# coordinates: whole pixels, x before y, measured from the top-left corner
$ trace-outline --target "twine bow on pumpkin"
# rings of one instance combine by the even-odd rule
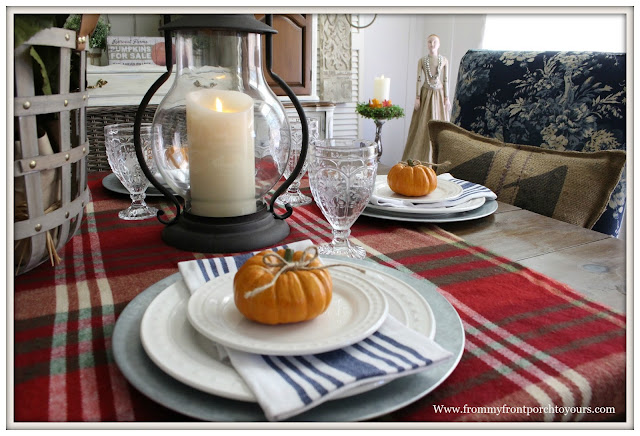
[[[250,298],[274,286],[281,275],[289,271],[306,271],[322,269],[333,267],[342,266],[355,269],[361,273],[366,275],[366,271],[350,264],[340,263],[329,265],[309,266],[313,261],[317,259],[319,254],[316,246],[309,246],[303,250],[303,254],[299,261],[293,261],[294,250],[290,249],[285,249],[285,257],[275,252],[265,254],[262,259],[265,266],[273,268],[279,268],[277,272],[269,283],[256,288],[250,291],[245,292],[244,297]]]

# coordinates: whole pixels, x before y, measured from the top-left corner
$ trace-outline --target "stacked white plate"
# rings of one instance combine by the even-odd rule
[[[478,196],[472,196],[465,192],[464,183],[457,182],[448,177],[438,176],[438,184],[435,190],[426,196],[411,197],[398,194],[391,190],[388,184],[386,175],[378,175],[376,180],[371,199],[362,215],[378,218],[402,221],[425,222],[432,222],[436,223],[462,221],[476,219],[488,216],[497,210],[497,203],[492,197]]]
[[[126,307],[117,320],[113,335],[113,355],[118,366],[129,382],[143,394],[166,407],[196,419],[207,421],[263,421],[265,417],[252,392],[225,356],[225,348],[217,344],[224,343],[245,349],[290,354],[295,352],[333,348],[355,341],[390,315],[407,326],[434,340],[454,354],[454,358],[431,370],[389,381],[384,380],[358,386],[302,414],[289,419],[295,421],[363,421],[390,412],[421,398],[439,386],[451,373],[460,361],[464,347],[464,331],[459,315],[432,283],[372,262],[332,257],[322,257],[324,263],[352,263],[365,270],[365,276],[345,268],[335,275],[333,307],[307,326],[302,338],[300,332],[283,330],[281,335],[265,335],[263,329],[257,331],[239,315],[232,302],[230,277],[221,276],[191,294],[179,272],[163,279],[140,294]]]
[[[144,313],[140,327],[142,345],[151,359],[169,375],[192,387],[214,395],[242,401],[256,402],[254,395],[226,358],[223,346],[249,352],[270,355],[289,355],[312,354],[338,349],[362,340],[377,330],[389,314],[409,327],[433,339],[436,331],[434,314],[428,302],[411,286],[399,279],[372,269],[359,266],[367,271],[365,275],[345,269],[332,269],[332,276],[334,287],[332,302],[327,311],[312,321],[303,324],[266,326],[249,321],[236,308],[233,297],[233,274],[222,275],[209,282],[190,295],[183,282],[179,281],[156,297]],[[384,381],[359,386],[343,396],[351,396],[382,386]],[[324,264],[332,264],[333,260],[323,259]]]

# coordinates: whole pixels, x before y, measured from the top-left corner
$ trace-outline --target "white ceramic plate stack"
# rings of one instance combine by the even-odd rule
[[[315,319],[304,323],[271,326],[255,323],[244,317],[236,308],[233,297],[233,274],[222,275],[207,283],[191,295],[182,281],[178,281],[155,298],[144,313],[140,327],[140,335],[143,347],[151,359],[169,375],[194,388],[219,396],[242,401],[255,402],[255,397],[225,357],[224,350],[219,345],[243,351],[266,355],[297,355],[314,354],[333,350],[353,344],[373,334],[390,314],[406,325],[430,338],[435,338],[435,317],[427,301],[411,286],[389,275],[365,268],[366,274],[344,269],[332,268],[333,294],[332,301],[327,311]],[[383,381],[356,387],[340,398],[368,391],[384,384]],[[323,263],[330,264],[336,261],[323,259]]]
[[[481,197],[475,197],[462,202],[456,201],[466,195],[463,187],[459,184],[438,176],[438,184],[435,190],[426,196],[416,197],[403,196],[392,191],[388,184],[386,175],[378,175],[376,180],[372,196],[377,202],[370,201],[361,215],[378,218],[401,221],[442,223],[476,219],[488,216],[497,210],[497,201]],[[446,205],[450,201],[454,205]]]
[[[439,294],[435,285],[373,262],[333,257],[321,257],[325,264],[346,262],[365,270],[366,275],[349,269],[332,268],[334,283],[334,299],[326,312],[304,326],[304,332],[286,326],[270,326],[280,334],[272,335],[241,317],[233,303],[230,275],[218,278],[190,294],[179,272],[153,285],[131,301],[118,318],[113,332],[113,356],[122,373],[135,388],[161,405],[196,419],[210,421],[263,421],[265,417],[252,392],[230,363],[221,344],[251,351],[284,354],[297,354],[339,348],[369,335],[390,315],[407,326],[432,339],[454,354],[454,358],[432,370],[396,379],[390,382],[384,380],[359,386],[289,420],[312,421],[358,421],[370,419],[400,408],[431,392],[447,378],[459,363],[464,347],[464,332],[459,315],[447,300]],[[357,395],[358,401],[348,398]]]

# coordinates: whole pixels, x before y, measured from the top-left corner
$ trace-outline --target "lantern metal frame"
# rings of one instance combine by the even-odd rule
[[[279,215],[275,210],[276,199],[288,189],[302,169],[306,157],[309,139],[308,125],[305,113],[297,97],[283,79],[273,72],[273,48],[272,35],[277,32],[272,26],[273,14],[265,14],[265,23],[260,22],[250,14],[218,14],[216,15],[194,15],[171,22],[169,15],[163,15],[164,25],[159,29],[164,31],[164,41],[167,71],[158,78],[144,96],[137,110],[134,125],[134,142],[137,158],[143,172],[153,186],[157,189],[175,206],[176,212],[174,218],[166,219],[164,211],[159,210],[157,219],[166,226],[162,232],[162,240],[169,245],[187,251],[207,253],[231,253],[261,249],[280,243],[291,231],[285,220],[293,214],[293,208],[288,204],[284,204],[285,212]],[[183,29],[200,29],[221,30],[265,34],[265,57],[266,69],[271,77],[287,95],[295,108],[301,122],[302,132],[301,152],[296,166],[289,177],[278,188],[271,197],[268,207],[263,202],[259,206],[257,212],[247,215],[220,218],[204,217],[193,214],[186,210],[173,192],[155,178],[146,164],[141,145],[140,131],[144,113],[152,97],[163,84],[170,78],[173,68],[172,43],[172,31]]]

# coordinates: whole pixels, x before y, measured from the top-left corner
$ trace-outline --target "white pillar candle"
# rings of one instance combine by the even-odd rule
[[[389,100],[390,82],[390,78],[386,78],[382,75],[374,79],[374,94],[373,98],[377,99],[380,103],[386,100]]]
[[[227,217],[245,215],[256,212],[255,189],[254,118],[253,99],[247,95],[236,91],[227,91],[208,89],[203,89],[186,94],[187,133],[189,145],[189,160],[191,213],[199,216],[212,217]]]

